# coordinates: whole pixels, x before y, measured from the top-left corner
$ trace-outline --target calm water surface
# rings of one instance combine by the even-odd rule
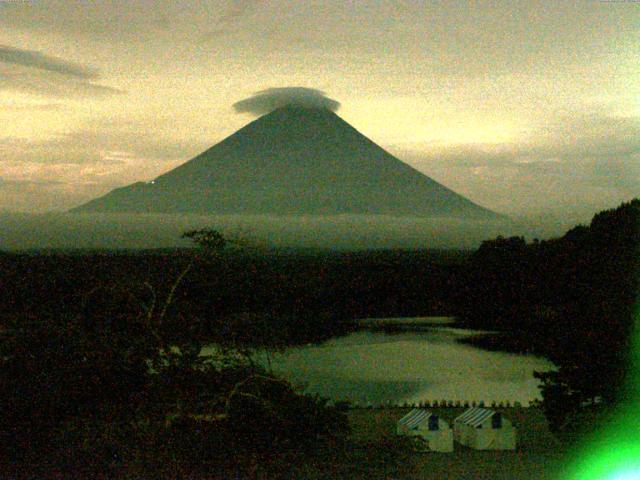
[[[527,405],[530,400],[540,398],[537,380],[533,378],[533,371],[554,369],[551,362],[535,356],[486,351],[458,343],[456,339],[482,332],[444,326],[453,320],[440,317],[436,319],[392,319],[391,323],[409,328],[397,333],[362,331],[319,344],[289,349],[281,354],[270,355],[269,362],[273,371],[309,392],[336,400],[344,399],[363,404],[386,402],[417,402],[426,400],[517,401]],[[263,354],[261,360],[267,364],[267,357]],[[374,323],[380,320],[367,320]]]

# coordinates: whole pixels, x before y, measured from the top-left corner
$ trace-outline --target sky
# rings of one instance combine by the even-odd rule
[[[260,91],[294,87],[320,90],[338,106],[337,113],[362,133],[416,169],[482,205],[509,215],[587,216],[640,195],[640,1],[500,1],[484,2],[373,0],[346,1],[230,0],[225,1],[77,0],[0,0],[0,211],[40,212],[67,209],[134,181],[148,181],[197,155],[255,118],[255,111],[233,107]]]

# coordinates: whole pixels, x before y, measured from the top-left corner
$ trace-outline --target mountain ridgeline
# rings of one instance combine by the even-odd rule
[[[71,212],[183,213],[239,215],[248,214],[301,215],[372,214],[401,216],[466,218],[481,220],[500,219],[499,215],[474,203],[431,179],[397,159],[360,133],[337,115],[329,110],[288,106],[273,111],[259,118],[191,160],[149,182],[139,182],[113,191],[76,208]]]

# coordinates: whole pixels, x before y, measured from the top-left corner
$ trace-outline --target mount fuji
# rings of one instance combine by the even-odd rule
[[[327,109],[291,105],[279,108],[257,119],[194,158],[149,182],[139,182],[120,188],[71,210],[75,212],[229,214],[312,215],[361,214],[482,219],[500,219],[500,215],[476,204],[402,162],[359,132],[336,114]]]

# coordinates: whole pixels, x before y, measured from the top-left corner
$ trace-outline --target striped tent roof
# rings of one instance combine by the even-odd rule
[[[492,417],[495,413],[494,411],[487,409],[479,407],[473,407],[464,412],[463,414],[455,418],[454,422],[459,422],[476,427],[480,425],[484,421],[488,418]]]
[[[406,415],[399,420],[398,424],[406,425],[409,429],[413,429],[417,427],[422,421],[427,420],[434,414],[426,410],[422,409],[413,409]]]

